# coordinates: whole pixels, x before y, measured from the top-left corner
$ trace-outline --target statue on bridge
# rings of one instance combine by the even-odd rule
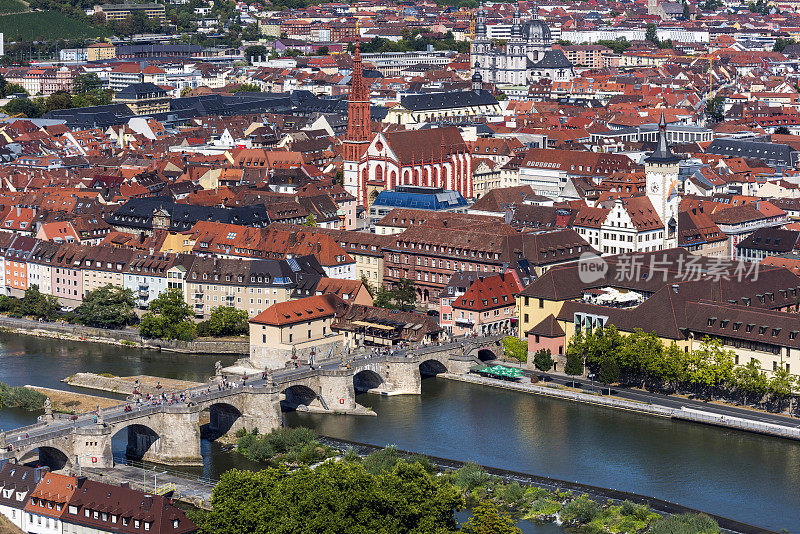
[[[218,377],[222,377],[222,366],[221,361],[216,361],[215,364],[215,376]]]
[[[53,419],[52,403],[48,396],[46,398],[43,405],[43,406],[45,414],[45,417],[49,419]]]

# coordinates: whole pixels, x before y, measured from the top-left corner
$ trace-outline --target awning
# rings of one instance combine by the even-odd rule
[[[523,373],[521,369],[497,365],[495,366],[488,366],[476,369],[473,369],[473,372],[487,376],[504,379],[517,379],[522,377]]]

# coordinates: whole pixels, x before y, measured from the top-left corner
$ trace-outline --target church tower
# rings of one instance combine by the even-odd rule
[[[522,27],[520,17],[519,5],[516,3],[513,19],[510,38],[507,44],[507,54],[509,63],[507,72],[509,77],[505,82],[517,85],[525,85],[527,77],[526,74],[527,61],[525,41],[522,34]]]
[[[486,12],[482,1],[476,13],[475,28],[475,34],[471,44],[471,62],[475,65],[479,64],[482,70],[481,74],[485,80],[490,82],[495,81],[491,76],[491,72],[487,69],[490,65],[489,53],[491,42],[487,37],[486,16]]]
[[[366,189],[367,176],[359,172],[359,162],[371,141],[371,124],[370,111],[371,107],[369,92],[364,83],[359,43],[356,42],[351,79],[351,84],[348,102],[348,121],[347,132],[343,143],[344,185],[347,192],[355,196],[362,205],[367,206]]]
[[[680,158],[671,152],[667,142],[666,131],[666,122],[663,111],[659,123],[658,143],[655,150],[644,160],[646,177],[646,193],[656,211],[664,224],[664,248],[672,248],[677,247],[678,228],[677,224],[680,199],[677,189],[679,181],[679,166]]]

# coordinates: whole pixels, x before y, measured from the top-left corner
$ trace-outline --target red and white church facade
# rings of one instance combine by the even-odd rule
[[[470,151],[458,128],[454,126],[374,133],[370,129],[370,104],[369,93],[363,81],[360,53],[356,48],[348,108],[348,127],[344,142],[344,184],[346,191],[356,197],[359,204],[368,207],[381,191],[401,185],[436,187],[457,191],[467,198],[473,197],[472,166]]]

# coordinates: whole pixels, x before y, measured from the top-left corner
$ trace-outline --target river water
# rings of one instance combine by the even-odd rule
[[[286,413],[286,424],[312,427],[321,434],[380,446],[394,444],[405,450],[634,492],[672,501],[775,530],[800,533],[800,443],[792,441],[676,421],[476,385],[437,379],[426,379],[421,396],[359,396],[358,402],[375,410],[378,417],[324,415],[295,412]],[[119,347],[0,334],[0,381],[14,385],[31,384],[68,389],[60,380],[78,371],[106,372],[118,375],[146,374],[200,381],[213,374],[213,362],[219,359],[227,366],[235,357],[179,355]],[[232,467],[256,467],[239,457],[226,452],[218,444],[203,442],[204,475],[216,476]],[[8,429],[33,422],[37,414],[5,409],[0,410],[0,428]],[[524,525],[526,533],[551,534],[558,531],[554,526]]]

